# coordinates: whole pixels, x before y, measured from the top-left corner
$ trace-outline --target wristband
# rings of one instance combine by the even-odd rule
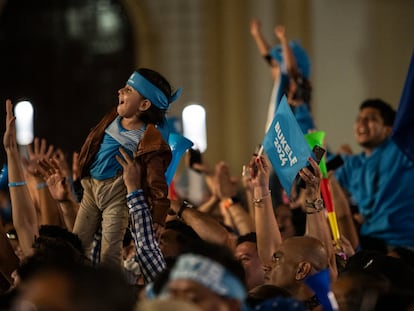
[[[230,208],[231,206],[235,204],[235,203],[232,198],[228,198],[222,201],[223,208],[224,207],[226,209]]]
[[[271,194],[271,190],[269,190],[268,193],[267,193],[260,198],[254,198],[252,201],[253,204],[259,204],[263,202],[263,199],[269,197]]]
[[[187,208],[193,208],[193,205],[189,203],[190,202],[184,200],[181,205],[177,213],[177,218],[181,220],[183,220],[182,215],[183,211]]]
[[[26,181],[22,181],[18,182],[9,182],[8,185],[9,187],[13,187],[24,186],[27,184]]]

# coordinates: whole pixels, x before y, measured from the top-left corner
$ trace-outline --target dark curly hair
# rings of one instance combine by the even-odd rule
[[[389,104],[384,101],[380,99],[368,99],[361,103],[359,110],[361,111],[362,109],[369,108],[373,108],[378,110],[384,122],[384,125],[388,126],[392,126],[394,122],[395,118],[396,112]]]

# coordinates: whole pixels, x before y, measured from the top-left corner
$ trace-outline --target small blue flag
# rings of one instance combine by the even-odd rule
[[[275,116],[267,132],[263,141],[263,147],[280,181],[288,196],[290,196],[291,191],[294,180],[300,170],[307,165],[308,159],[313,154],[306,140],[304,135],[295,118],[285,96],[283,96],[281,101],[278,106]]]
[[[414,129],[414,52],[413,52],[405,84],[397,112],[393,128],[393,132],[392,137],[396,144],[409,159],[414,162],[414,140],[412,136]]]

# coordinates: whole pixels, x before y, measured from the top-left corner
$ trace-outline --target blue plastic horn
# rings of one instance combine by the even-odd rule
[[[182,157],[186,150],[193,146],[193,142],[182,135],[177,133],[170,133],[168,140],[172,153],[172,159],[170,164],[165,174],[168,186],[170,185],[179,163]]]
[[[304,283],[310,287],[315,293],[322,306],[324,311],[338,311],[338,306],[336,300],[330,288],[330,280],[329,269],[327,268],[305,278]]]

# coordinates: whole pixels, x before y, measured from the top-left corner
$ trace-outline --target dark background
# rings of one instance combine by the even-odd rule
[[[124,85],[133,69],[133,47],[130,26],[126,15],[118,1],[88,0],[13,0],[7,2],[0,13],[0,72],[1,134],[5,131],[5,99],[9,98],[15,103],[20,99],[27,99],[31,101],[35,110],[34,129],[35,136],[47,139],[48,143],[60,148],[69,155],[80,148],[91,127],[95,125],[108,110],[118,103],[117,90]],[[1,164],[6,162],[4,148],[1,148]]]

